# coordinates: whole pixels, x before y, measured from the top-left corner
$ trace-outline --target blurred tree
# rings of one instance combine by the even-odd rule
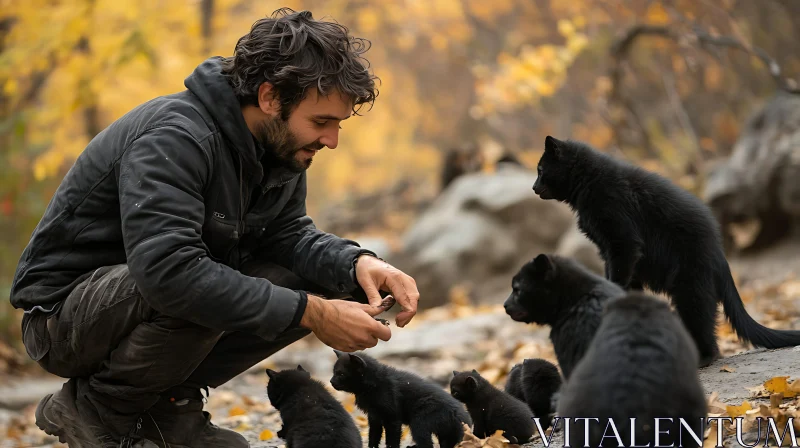
[[[383,2],[334,0],[191,0],[122,2],[107,0],[0,0],[0,287],[4,297],[19,255],[63,173],[96,133],[135,106],[155,96],[183,90],[183,80],[199,62],[211,55],[230,55],[238,38],[248,31],[253,21],[283,6],[311,10],[316,18],[331,17],[373,43],[366,55],[382,83],[375,108],[344,124],[339,151],[322,151],[310,177],[309,210],[351,195],[387,189],[404,179],[426,194],[435,194],[443,150],[472,142],[484,149],[489,162],[507,150],[532,166],[546,134],[585,140],[603,150],[615,151],[693,184],[683,173],[702,173],[702,161],[727,154],[738,135],[740,124],[757,103],[773,93],[777,87],[763,59],[739,48],[703,44],[696,36],[730,36],[748,49],[758,47],[781,66],[783,78],[800,75],[800,2],[773,0],[493,0],[392,0]],[[666,29],[671,38],[652,36],[638,38],[615,58],[616,43],[637,26]]]

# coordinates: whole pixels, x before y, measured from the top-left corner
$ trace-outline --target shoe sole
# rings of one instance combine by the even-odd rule
[[[61,443],[65,443],[71,448],[94,448],[100,446],[96,443],[89,442],[93,437],[84,434],[80,434],[81,429],[80,422],[74,420],[68,417],[69,412],[64,409],[57,409],[58,405],[50,402],[54,394],[47,394],[40,402],[35,411],[35,425],[49,435],[57,437]]]

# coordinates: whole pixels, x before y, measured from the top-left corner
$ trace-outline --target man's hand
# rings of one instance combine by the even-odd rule
[[[305,311],[300,322],[300,326],[311,330],[320,341],[332,348],[343,351],[353,352],[376,346],[379,340],[388,341],[391,336],[391,330],[372,317],[384,311],[385,307],[375,306],[343,300],[327,300],[308,294],[308,299]]]
[[[402,328],[416,315],[419,293],[414,279],[386,262],[367,254],[358,256],[356,267],[356,276],[358,282],[364,290],[370,303],[374,307],[379,307],[382,301],[379,290],[390,291],[403,310],[396,316],[396,324]]]

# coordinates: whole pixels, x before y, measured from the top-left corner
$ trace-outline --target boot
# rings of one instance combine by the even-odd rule
[[[226,447],[231,448],[250,448],[249,443],[242,435],[234,431],[221,428],[211,423],[209,413],[203,410],[204,398],[200,389],[195,389],[179,386],[164,393],[156,404],[143,414],[141,421],[142,426],[138,434],[151,441],[161,448],[206,448]]]
[[[35,412],[35,424],[47,434],[58,437],[59,441],[66,444],[71,448],[117,448],[120,444],[102,424],[90,407],[83,403],[78,404],[77,393],[77,378],[72,378],[62,385],[61,390],[53,394],[49,394],[41,400]]]

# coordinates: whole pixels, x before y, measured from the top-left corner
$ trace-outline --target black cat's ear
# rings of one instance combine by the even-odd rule
[[[266,373],[271,380],[277,373],[277,372],[271,369],[266,369]]]
[[[457,376],[459,372],[455,370],[453,372],[454,377],[455,376]]]
[[[307,370],[306,370],[301,366],[303,365],[298,365],[297,368],[298,372],[299,371],[307,372]]]
[[[474,370],[473,368],[472,373],[480,375],[479,374],[479,373],[475,368]]]
[[[467,376],[465,383],[467,389],[472,391],[477,390],[478,386],[477,379],[471,376]]]
[[[350,360],[352,364],[358,372],[362,372],[367,369],[366,368],[366,362],[362,358],[355,354],[350,353]]]
[[[553,137],[548,135],[545,139],[545,151],[556,151],[559,147],[562,142],[559,140]]]
[[[552,261],[546,254],[539,254],[534,260],[534,266],[537,276],[543,277],[552,272],[554,268]]]
[[[342,356],[347,354],[347,353],[334,349],[333,350],[334,352],[337,357],[337,359],[341,358]]]

